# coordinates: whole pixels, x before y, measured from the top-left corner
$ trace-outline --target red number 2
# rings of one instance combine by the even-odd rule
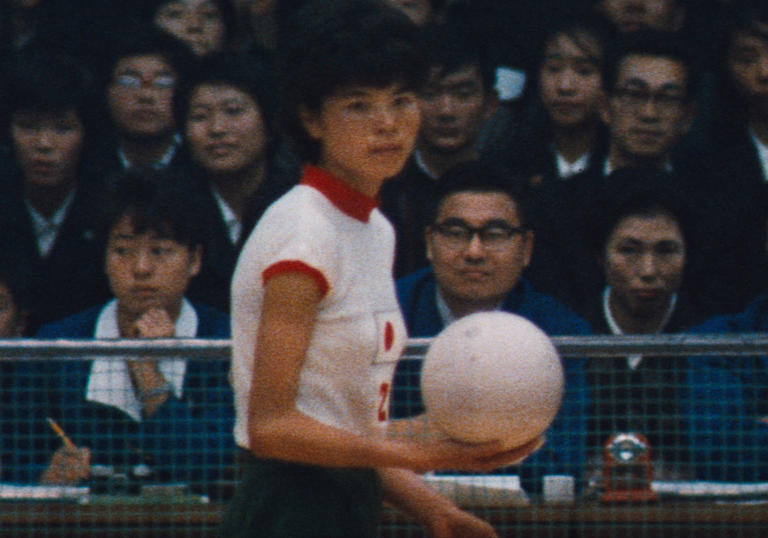
[[[382,422],[386,421],[388,417],[388,406],[387,406],[390,387],[390,383],[386,382],[382,382],[379,388],[380,402],[378,410],[378,420]]]

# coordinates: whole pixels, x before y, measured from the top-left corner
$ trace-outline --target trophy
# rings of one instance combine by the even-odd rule
[[[617,433],[609,438],[605,444],[603,455],[604,491],[600,498],[601,502],[612,503],[648,503],[658,501],[658,496],[651,488],[651,482],[653,474],[649,443],[646,437],[637,433]]]

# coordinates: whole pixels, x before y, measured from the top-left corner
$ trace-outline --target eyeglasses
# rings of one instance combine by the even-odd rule
[[[522,227],[515,227],[500,223],[496,224],[490,224],[480,227],[473,227],[463,223],[437,223],[430,228],[441,237],[449,248],[457,250],[465,248],[472,240],[477,235],[482,243],[483,247],[489,250],[498,250],[503,249],[514,236],[524,234],[527,230]]]
[[[666,112],[678,109],[682,105],[685,100],[685,96],[662,92],[653,92],[640,88],[615,88],[613,94],[622,106],[634,109],[638,109],[649,103],[653,103],[659,109]]]
[[[138,89],[143,87],[147,87],[164,90],[169,89],[173,89],[175,85],[175,77],[168,75],[159,75],[150,79],[147,79],[137,75],[127,74],[115,76],[115,82],[121,87],[127,89]]]

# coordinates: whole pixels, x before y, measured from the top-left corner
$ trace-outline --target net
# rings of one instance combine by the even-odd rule
[[[547,433],[547,445],[521,465],[486,474],[447,472],[427,474],[429,483],[462,506],[491,522],[501,536],[721,536],[730,538],[768,535],[768,363],[763,356],[768,348],[768,334],[741,335],[659,335],[651,337],[554,337],[567,368],[567,391],[560,414]],[[229,340],[87,341],[44,341],[20,339],[0,341],[2,436],[0,440],[0,536],[218,536],[219,521],[236,482],[238,462],[232,438],[231,394],[228,383]],[[399,370],[391,409],[394,417],[410,416],[421,409],[418,378],[422,359],[430,340],[411,340]],[[130,361],[158,361],[171,382],[155,394],[137,395],[130,388]],[[385,507],[380,537],[425,537],[424,531],[403,515]],[[73,476],[55,472],[57,457],[71,473],[84,456],[75,449],[67,451],[68,444],[89,449],[84,471]],[[155,413],[147,413],[145,398],[164,400]],[[425,428],[399,432],[403,435],[434,435]],[[112,387],[113,394],[99,393],[99,387]],[[102,379],[90,374],[99,364]]]

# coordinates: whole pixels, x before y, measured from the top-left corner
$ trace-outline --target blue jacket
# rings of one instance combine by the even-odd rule
[[[571,474],[578,480],[582,477],[586,451],[586,422],[589,399],[585,375],[585,359],[569,358],[564,361],[567,389],[560,412],[547,433],[546,446],[524,462],[520,470],[521,477],[528,491],[539,491],[542,476],[549,474]],[[511,291],[502,306],[502,310],[524,316],[550,335],[586,335],[591,333],[589,324],[551,296],[537,292],[525,279],[521,279],[517,287]],[[436,298],[436,281],[431,267],[415,272],[397,281],[397,292],[410,337],[434,337],[443,329],[443,323],[437,309]],[[423,412],[419,386],[421,361],[403,360],[398,364],[393,395],[393,417],[407,417]]]
[[[179,481],[194,485],[197,481],[219,479],[218,472],[232,464],[235,447],[232,432],[234,421],[233,396],[228,380],[229,362],[224,360],[188,360],[182,397],[170,396],[152,416],[138,423],[118,409],[86,400],[85,396],[91,365],[90,361],[60,361],[48,362],[49,412],[60,424],[76,445],[91,447],[91,463],[129,467],[141,463],[147,463],[161,481]],[[96,307],[40,328],[37,338],[93,338],[96,322],[102,307]],[[207,306],[194,304],[198,317],[198,338],[228,338],[230,328],[228,316]]]
[[[684,389],[683,402],[691,453],[697,478],[709,480],[742,481],[768,481],[768,425],[755,419],[768,416],[768,357],[746,357],[742,356],[724,357],[705,356],[689,358]],[[715,317],[692,329],[695,333],[743,333],[768,331],[768,294],[755,299],[742,313]]]

